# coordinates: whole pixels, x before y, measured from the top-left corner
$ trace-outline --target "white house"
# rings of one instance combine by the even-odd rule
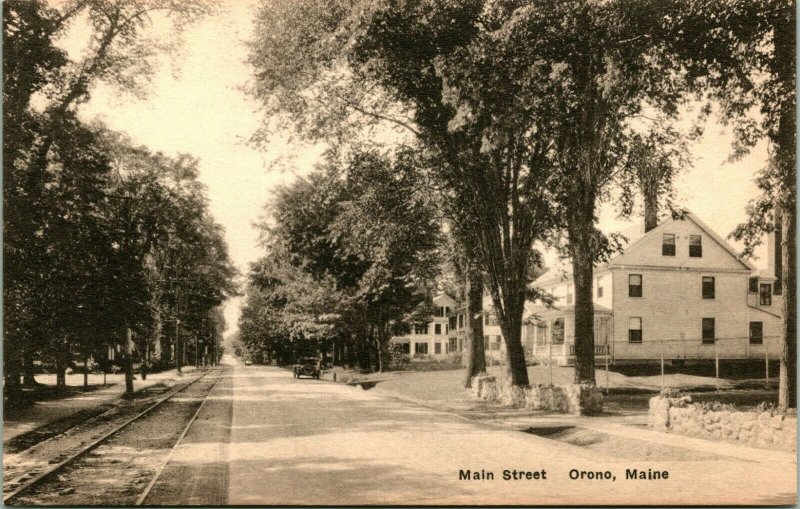
[[[433,298],[434,310],[434,315],[428,323],[422,324],[414,324],[410,326],[409,334],[405,335],[392,337],[390,341],[393,344],[402,344],[403,352],[412,355],[442,355],[449,352],[448,343],[448,335],[449,329],[448,316],[456,306],[456,301],[446,294],[440,294]]]
[[[484,344],[487,360],[500,362],[504,360],[505,344],[502,339],[502,332],[496,316],[493,311],[493,304],[491,298],[487,295],[483,296],[483,324]],[[462,305],[452,311],[449,318],[448,352],[463,352],[466,348],[466,329],[465,325],[466,315],[466,307]],[[532,359],[534,343],[533,328],[524,324],[522,334],[523,347],[526,353],[526,359]],[[534,316],[535,311],[543,308],[531,302],[526,302],[523,320],[531,320]]]
[[[688,210],[681,217],[667,220],[645,233],[642,227],[622,252],[595,268],[593,286],[595,345],[599,363],[608,355],[612,363],[638,362],[663,358],[669,362],[702,359],[721,359],[776,358],[779,352],[781,290],[774,275],[776,249],[772,238],[770,270],[758,272],[748,261],[741,259],[729,244]],[[567,365],[574,362],[574,286],[569,264],[549,270],[533,283],[556,298],[553,308],[540,307],[528,310],[528,325],[522,336],[533,339],[533,357],[542,360],[547,358],[558,364]]]

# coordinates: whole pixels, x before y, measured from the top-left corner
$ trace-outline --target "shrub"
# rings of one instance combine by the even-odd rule
[[[406,367],[410,363],[410,359],[409,355],[403,352],[403,346],[400,344],[393,344],[390,350],[390,363],[393,369],[398,369]]]

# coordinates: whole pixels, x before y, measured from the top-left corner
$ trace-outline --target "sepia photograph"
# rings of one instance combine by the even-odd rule
[[[797,504],[796,113],[796,4],[794,0],[3,0],[3,232],[3,504],[7,506],[791,506]]]

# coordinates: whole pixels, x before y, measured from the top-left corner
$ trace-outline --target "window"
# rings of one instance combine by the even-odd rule
[[[675,256],[676,252],[675,235],[671,234],[665,233],[662,238],[662,256]]]
[[[772,303],[772,291],[771,284],[760,284],[760,305],[765,306],[770,306]]]
[[[642,288],[642,274],[629,274],[629,297],[642,297],[643,293]]]
[[[715,343],[715,318],[702,318],[702,343]]]
[[[435,346],[434,351],[435,349],[435,354],[441,354],[442,352],[442,343],[438,342],[436,342],[434,346]]]
[[[449,325],[447,324],[445,324],[445,334],[446,336],[449,332]]]
[[[415,343],[415,353],[418,354],[427,354],[428,352],[428,344],[426,343]]]
[[[490,312],[486,312],[484,315],[485,325],[488,326],[496,326],[498,325],[498,321],[494,313]]]
[[[702,239],[700,235],[689,235],[689,257],[702,257]]]
[[[759,282],[758,277],[750,277],[749,280],[749,284],[748,289],[749,293],[758,293],[759,288],[758,287]]]
[[[464,314],[459,314],[458,317],[458,329],[460,329],[464,327]]]
[[[598,279],[596,280],[597,290],[597,298],[602,298],[603,296],[603,286],[601,286],[601,282],[600,279]]]
[[[449,338],[448,352],[453,353],[453,352],[457,352],[457,338]]]
[[[428,324],[415,324],[414,329],[415,334],[420,335],[429,333],[428,332]]]
[[[642,321],[641,317],[629,317],[629,343],[642,343]]]
[[[715,299],[715,277],[702,277],[702,299]]]
[[[500,346],[501,336],[497,335],[493,336],[485,335],[484,338],[484,347],[489,350],[499,350]]]
[[[749,324],[749,336],[751,344],[763,344],[763,323],[759,321],[750,321]]]
[[[435,335],[441,335],[442,333],[442,329],[441,324],[437,323],[436,323],[434,327],[434,331]]]
[[[449,328],[452,329],[456,329],[457,318],[458,317],[454,315],[449,317]]]
[[[401,348],[401,352],[404,354],[410,354],[410,343],[402,343],[400,344]]]
[[[556,343],[560,344],[564,342],[564,318],[558,318],[553,322],[551,334],[551,339],[552,343]]]

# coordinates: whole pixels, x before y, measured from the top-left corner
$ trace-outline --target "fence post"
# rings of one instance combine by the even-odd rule
[[[665,376],[664,353],[664,344],[663,339],[660,343],[660,356],[661,378],[661,386],[662,392],[665,388]]]
[[[553,383],[553,379],[552,358],[552,340],[551,340],[548,345],[548,363],[550,380],[550,384],[552,387]]]
[[[769,361],[768,346],[766,340],[764,340],[763,345],[764,343],[765,357],[765,387],[768,388],[769,384]]]

